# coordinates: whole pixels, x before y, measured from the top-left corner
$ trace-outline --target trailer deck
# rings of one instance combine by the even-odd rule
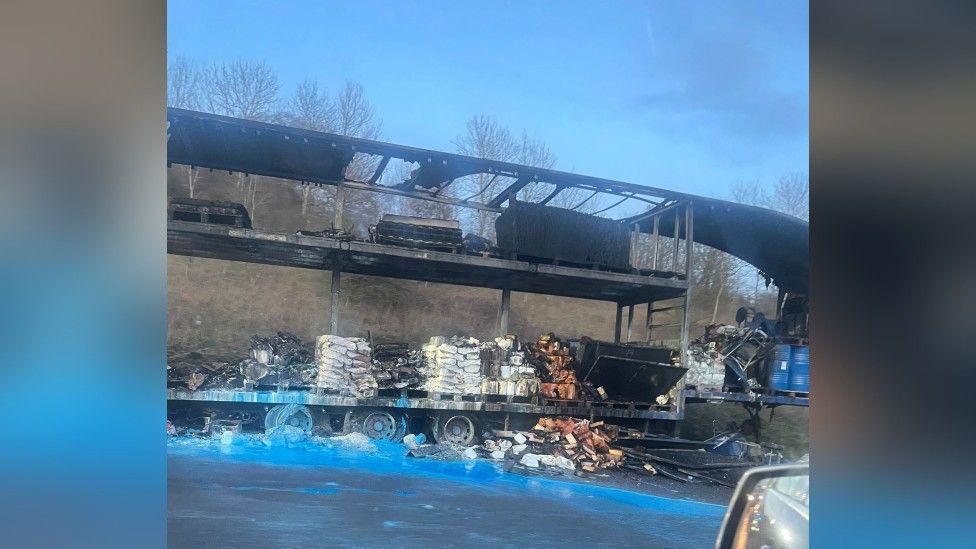
[[[359,398],[317,394],[309,391],[284,390],[280,391],[216,390],[190,391],[170,388],[167,392],[167,399],[171,401],[194,401],[265,404],[271,405],[284,404],[296,404],[327,407],[350,407],[391,408],[425,410],[439,410],[541,415],[571,415],[576,417],[675,420],[680,419],[675,411],[669,410],[667,406],[616,407],[604,406],[570,406],[542,404],[456,400],[441,400],[403,397],[397,398]]]
[[[717,402],[721,401],[745,403],[754,403],[765,406],[785,405],[809,407],[809,396],[793,396],[781,394],[748,393],[734,392],[710,391],[698,391],[694,389],[685,389],[683,392],[686,403],[691,402]]]
[[[616,302],[624,306],[679,297],[687,290],[688,284],[684,278],[671,273],[662,273],[656,276],[623,273],[429,250],[358,241],[343,241],[329,238],[277,233],[260,230],[182,221],[169,221],[168,226],[168,252],[173,254],[294,267],[339,271],[347,273],[470,286]]]

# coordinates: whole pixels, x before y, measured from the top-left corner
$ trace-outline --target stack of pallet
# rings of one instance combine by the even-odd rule
[[[423,373],[426,378],[425,388],[428,392],[467,395],[480,394],[482,383],[482,365],[480,355],[480,342],[474,338],[434,336],[422,349],[424,358]]]
[[[542,373],[543,382],[540,387],[540,392],[544,397],[552,399],[573,400],[577,399],[578,392],[578,384],[573,366],[574,359],[571,355],[569,346],[565,344],[551,333],[542,335],[532,349],[532,358],[543,365],[544,369]]]
[[[482,387],[482,393],[486,395],[503,395],[511,397],[531,397],[537,394],[539,389],[539,381],[535,367],[526,360],[526,348],[515,336],[497,337],[494,341],[483,342],[480,347],[483,378]]]
[[[620,466],[626,459],[622,450],[610,447],[616,436],[616,428],[611,425],[605,425],[603,421],[590,422],[589,420],[563,417],[559,418],[541,418],[532,430],[546,434],[561,445],[563,455],[578,464],[583,471],[592,473],[600,469],[614,468]]]
[[[317,339],[315,349],[315,360],[318,367],[316,382],[317,388],[333,393],[360,398],[375,396],[377,387],[376,381],[372,374],[371,350],[368,342],[362,338],[346,338],[334,335],[323,335]]]

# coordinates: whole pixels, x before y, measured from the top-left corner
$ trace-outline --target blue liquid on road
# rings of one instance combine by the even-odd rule
[[[168,536],[170,547],[291,547],[315,545],[329,547],[461,547],[490,545],[498,547],[632,546],[653,547],[704,547],[713,545],[725,507],[561,480],[506,473],[496,464],[482,460],[449,462],[404,457],[404,446],[381,442],[372,453],[335,444],[302,443],[289,447],[270,447],[248,442],[222,445],[216,440],[174,438],[168,444]]]

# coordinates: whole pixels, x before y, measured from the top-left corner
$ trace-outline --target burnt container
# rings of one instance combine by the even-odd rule
[[[495,224],[498,246],[505,254],[513,254],[529,259],[555,260],[564,263],[590,266],[594,265],[624,269],[630,268],[630,233],[627,226],[617,221],[560,208],[528,203],[515,202],[497,218]]]

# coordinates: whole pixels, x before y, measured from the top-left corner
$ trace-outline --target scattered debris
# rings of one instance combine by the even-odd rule
[[[308,387],[314,386],[317,370],[314,358],[314,349],[312,344],[303,342],[297,335],[286,331],[280,331],[271,337],[251,336],[251,358],[241,361],[238,365],[241,374],[247,381],[256,386],[264,386],[273,385],[285,388],[292,386]]]
[[[365,434],[358,432],[353,432],[347,434],[319,439],[315,441],[330,446],[339,447],[346,450],[353,450],[368,453],[375,453],[377,449],[373,442]]]
[[[265,435],[261,439],[266,446],[289,446],[297,444],[306,440],[306,432],[298,427],[287,425],[280,425],[266,431]]]
[[[406,455],[411,457],[426,458],[451,461],[461,459],[462,457],[462,450],[455,446],[448,443],[437,443],[433,444],[427,444],[418,446],[415,448],[409,449]]]
[[[426,435],[422,433],[418,434],[411,434],[404,435],[402,442],[408,449],[413,449],[418,447],[426,442]]]
[[[244,380],[235,366],[235,359],[221,356],[210,356],[197,352],[190,353],[171,355],[168,360],[167,369],[167,384],[171,387],[185,388],[191,391],[202,389],[243,388]]]
[[[589,472],[616,467],[625,461],[623,451],[609,446],[617,438],[618,430],[615,426],[607,425],[602,421],[590,422],[589,420],[561,417],[559,418],[541,418],[532,430],[546,434],[546,440],[556,443],[561,447],[557,455],[562,455],[578,464],[583,471]]]

